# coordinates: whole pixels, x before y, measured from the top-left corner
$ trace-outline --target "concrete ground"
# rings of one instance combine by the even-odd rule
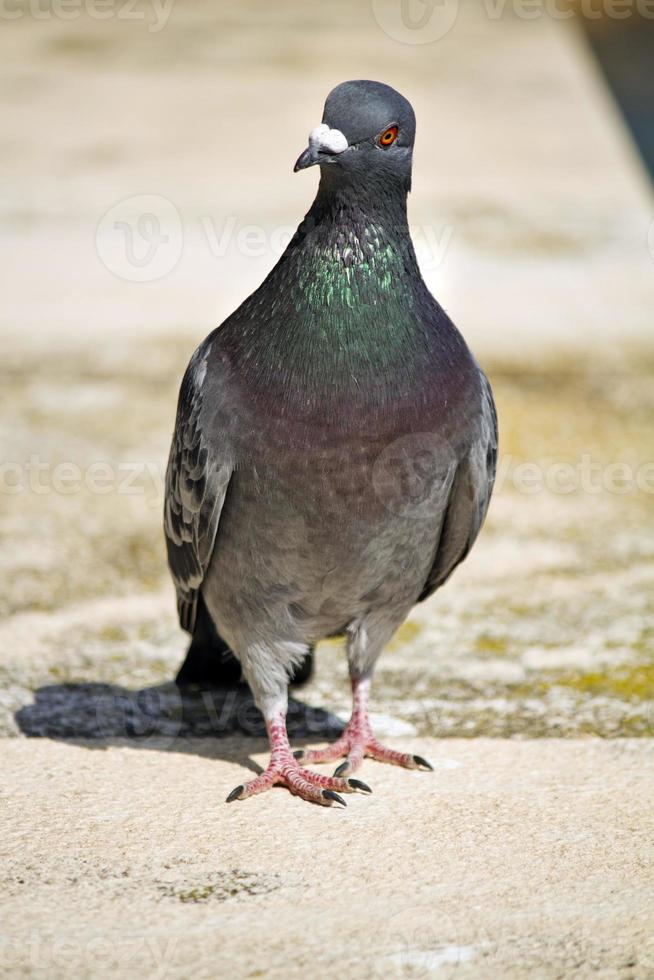
[[[220,4],[174,3],[161,30],[144,20],[20,16],[3,25],[0,61],[5,181],[0,199],[1,282],[0,337],[0,855],[0,975],[56,977],[373,976],[428,977],[649,977],[653,975],[654,528],[652,524],[654,393],[654,206],[651,190],[578,34],[568,20],[520,16],[520,5],[436,4],[453,21],[439,38],[408,36],[394,0],[349,4],[248,3],[233,14]],[[494,384],[501,427],[500,470],[487,524],[470,558],[434,598],[416,608],[381,659],[372,697],[377,733],[432,759],[435,773],[408,773],[365,762],[373,797],[349,797],[346,811],[316,809],[279,790],[228,808],[223,798],[265,756],[260,719],[246,693],[181,695],[170,682],[187,642],[177,625],[161,535],[162,480],[179,382],[194,345],[260,281],[311,199],[316,175],[289,172],[331,86],[346,77],[383,77],[412,98],[419,124],[410,211],[425,276],[466,336]],[[295,746],[334,737],[350,707],[340,645],[322,644],[312,682],[294,695],[289,728]],[[160,221],[153,268],[146,262],[154,225],[129,224],[143,212]]]
[[[280,790],[226,808],[222,798],[244,775],[249,750],[263,764],[265,745],[231,738],[191,740],[171,744],[75,744],[13,739],[3,745],[3,784],[12,788],[3,803],[1,922],[7,939],[0,952],[3,975],[52,978],[122,976],[183,977],[457,977],[648,977],[654,975],[652,924],[652,860],[654,856],[653,743],[645,740],[421,740],[419,745],[435,766],[434,773],[406,772],[366,761],[361,773],[374,787],[373,797],[348,797],[348,810],[316,808]]]

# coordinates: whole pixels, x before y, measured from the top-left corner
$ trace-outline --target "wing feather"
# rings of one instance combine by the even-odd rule
[[[222,454],[215,449],[215,439],[209,444],[202,427],[202,414],[206,363],[211,344],[204,344],[194,353],[181,385],[176,421],[166,475],[164,525],[169,565],[176,588],[179,618],[182,628],[192,633],[195,624],[198,594],[214,550],[220,517],[232,473],[232,469],[226,445]]]
[[[428,597],[447,580],[454,570],[466,557],[480,530],[488,510],[496,472],[498,439],[497,432],[497,417],[490,386],[484,375],[480,371],[482,382],[482,413],[479,433],[468,454],[459,462],[452,484],[442,524],[433,564],[418,601],[422,601]]]

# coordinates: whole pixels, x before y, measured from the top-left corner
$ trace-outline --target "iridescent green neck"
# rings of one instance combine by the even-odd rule
[[[290,411],[338,411],[346,405],[381,404],[396,397],[397,391],[407,390],[431,357],[431,339],[425,327],[425,303],[432,302],[420,275],[409,233],[404,187],[368,185],[365,189],[342,182],[335,188],[323,179],[317,197],[281,259],[260,288],[239,308],[227,328],[239,369],[251,388],[266,392],[278,411],[288,403]]]
[[[327,324],[338,333],[345,329],[351,332],[353,315],[364,333],[369,328],[365,321],[373,314],[376,325],[370,327],[378,330],[380,308],[389,303],[406,313],[411,291],[421,280],[408,227],[405,188],[399,185],[366,185],[330,180],[328,171],[322,177],[317,197],[298,231],[293,243],[298,250],[289,249],[288,257],[291,262],[297,255],[297,299],[307,313],[322,314]],[[393,302],[400,295],[400,304]]]

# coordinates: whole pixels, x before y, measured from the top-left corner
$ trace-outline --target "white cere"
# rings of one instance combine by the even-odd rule
[[[331,129],[323,123],[313,129],[309,135],[309,146],[312,150],[319,151],[321,150],[337,154],[343,152],[348,146],[347,140],[343,133],[337,129]]]

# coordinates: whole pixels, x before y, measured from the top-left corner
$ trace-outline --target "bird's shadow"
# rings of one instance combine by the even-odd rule
[[[265,743],[253,744],[250,739],[265,740],[265,725],[249,691],[246,687],[197,689],[179,688],[171,682],[136,690],[100,683],[77,683],[46,685],[36,690],[33,703],[22,707],[15,714],[16,723],[24,735],[72,742],[90,749],[104,749],[113,745],[129,746],[138,749],[191,753],[238,762],[256,772],[262,770],[248,755],[265,749]],[[342,721],[324,709],[312,707],[291,697],[287,719],[289,738],[293,744],[305,744],[310,741],[334,739],[343,729]]]

